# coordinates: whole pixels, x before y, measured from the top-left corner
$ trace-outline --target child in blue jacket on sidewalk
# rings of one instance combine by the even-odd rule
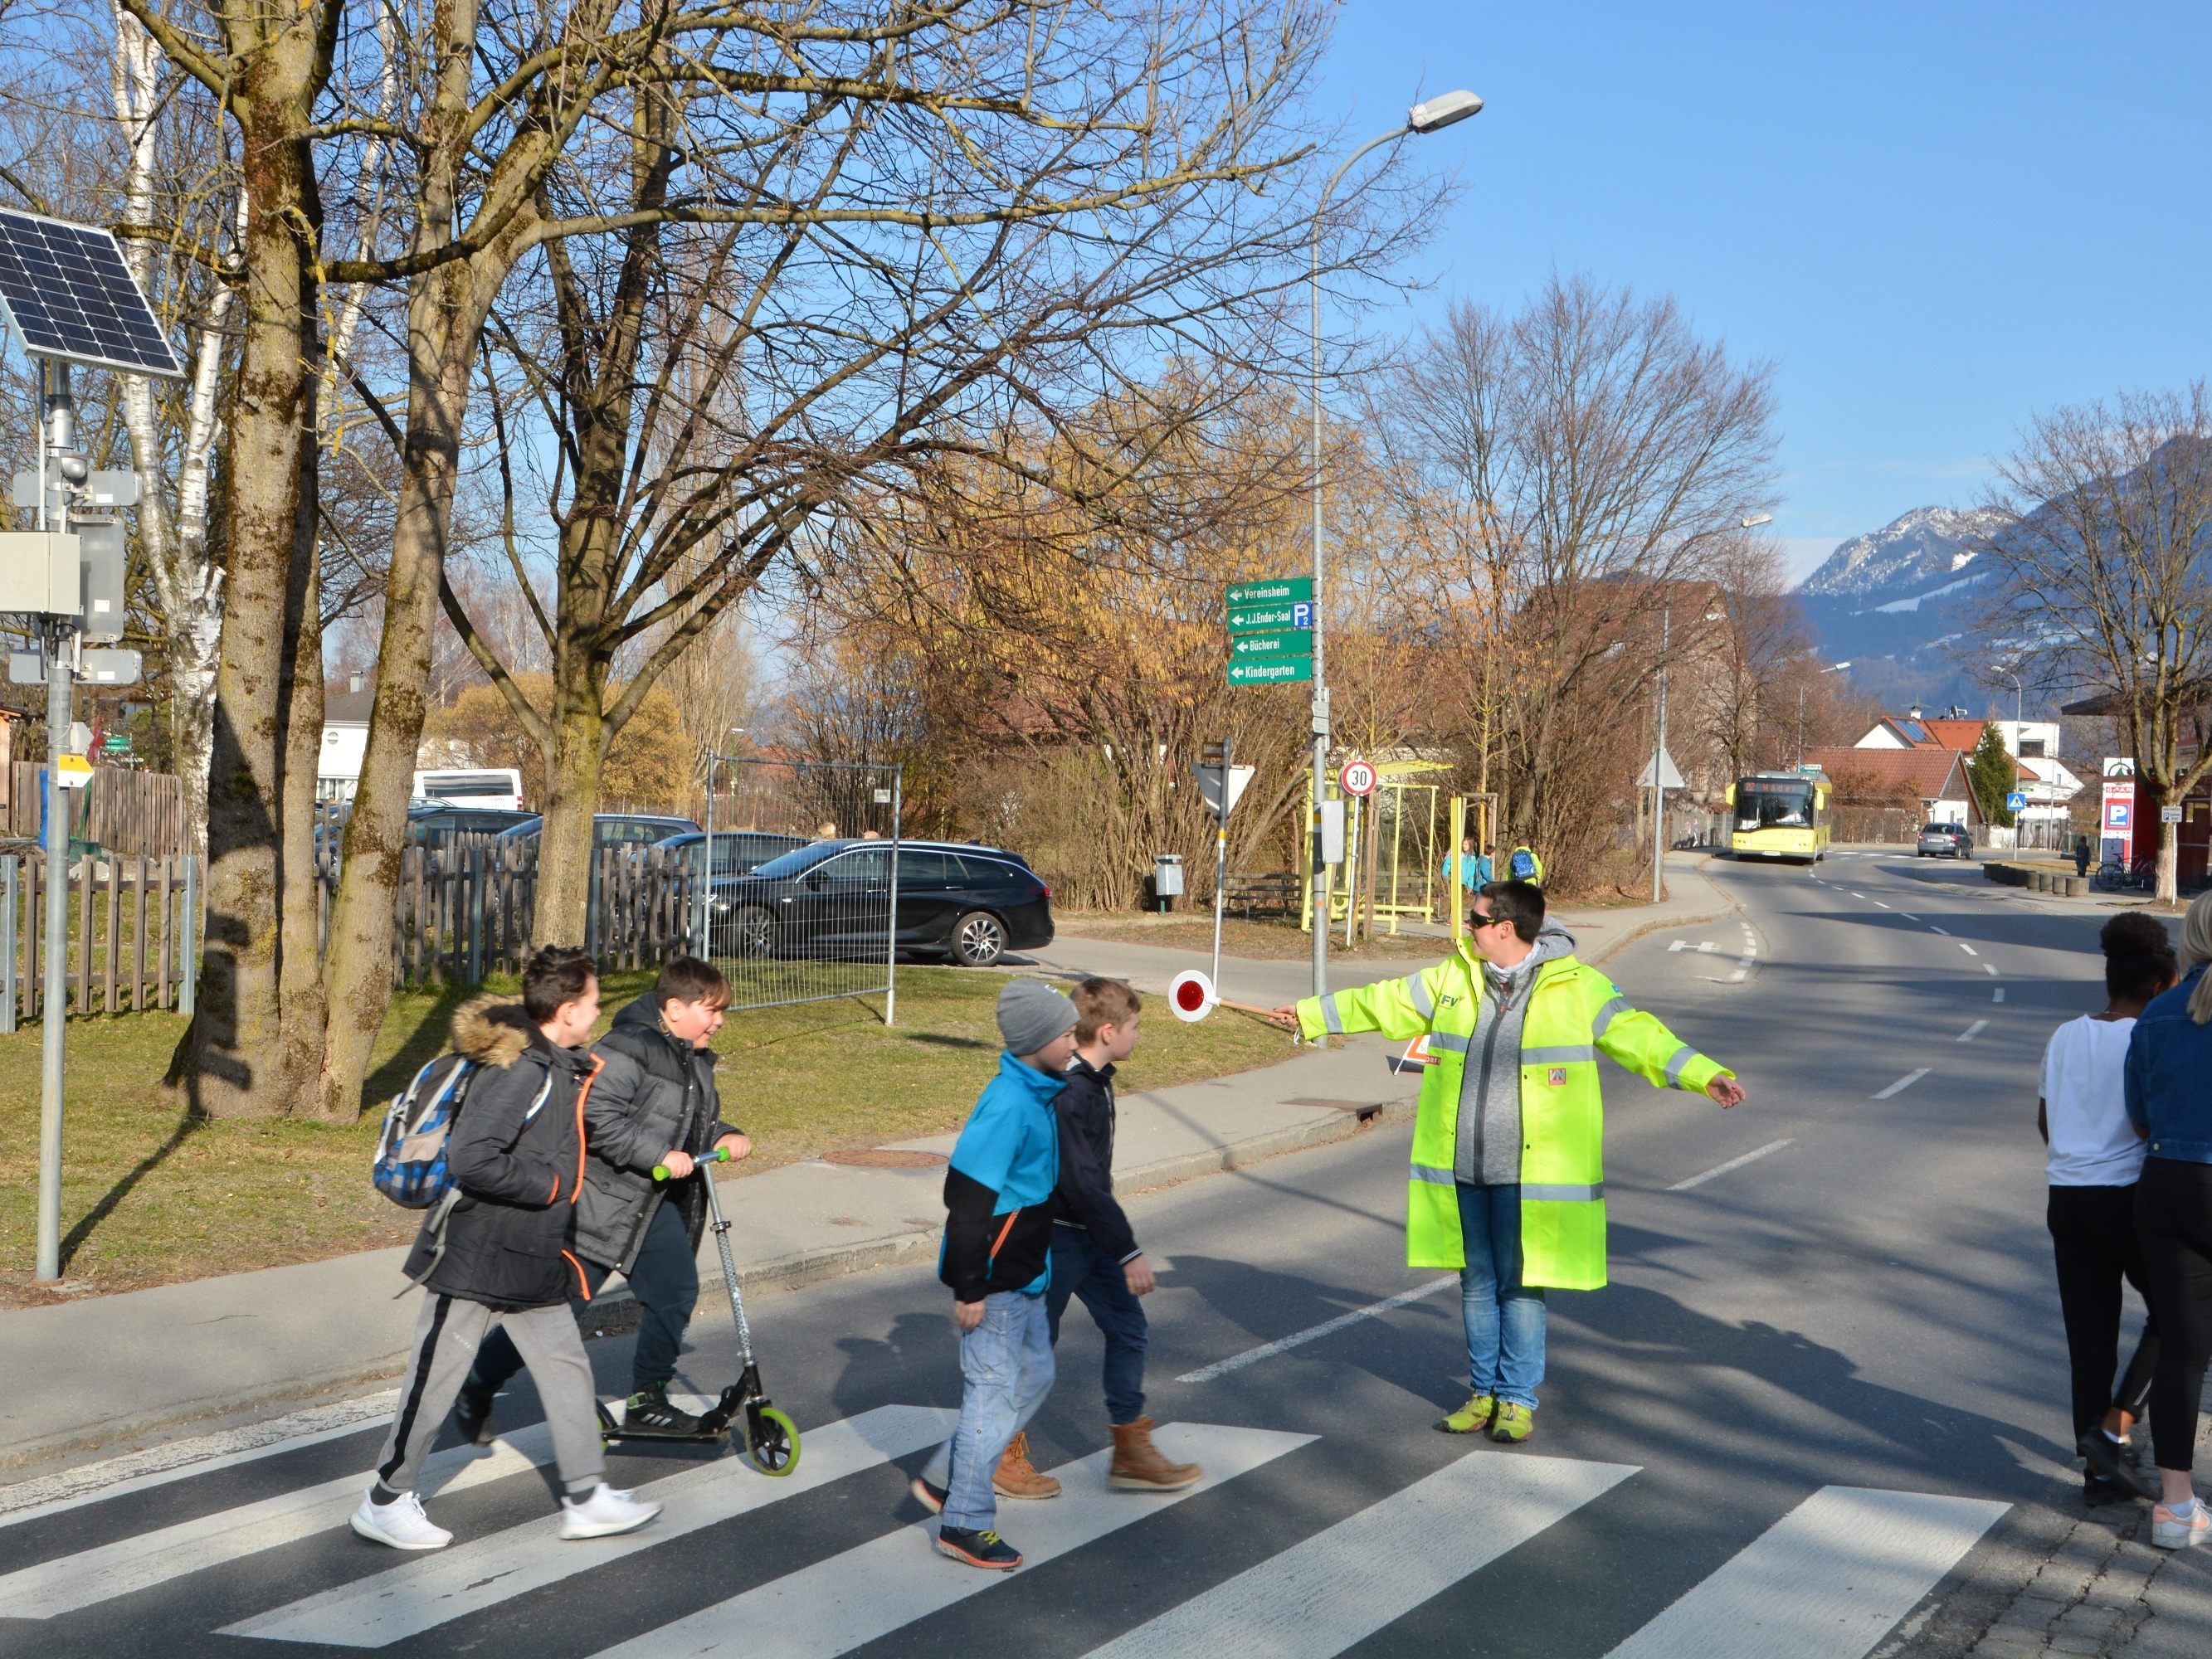
[[[939,1553],[974,1566],[1005,1571],[1019,1566],[1024,1558],[997,1533],[994,1480],[1002,1456],[1042,1404],[1055,1373],[1043,1294],[1049,1282],[1054,1194],[1059,1176],[1059,1146],[1053,1103],[1066,1082],[1060,1073],[1075,1054],[1077,1009],[1041,980],[1013,979],[1000,994],[996,1015],[1006,1050],[956,1143],[944,1189],[948,1214],[940,1259],[940,1278],[953,1291],[964,1383],[957,1429],[911,1485],[916,1498],[942,1517],[935,1547]]]

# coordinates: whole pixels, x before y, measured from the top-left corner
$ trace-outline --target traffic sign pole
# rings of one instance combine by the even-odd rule
[[[46,915],[40,1130],[35,1229],[35,1278],[44,1283],[61,1277],[59,1224],[64,1129],[64,1039],[67,1018],[68,890],[68,793],[61,786],[60,758],[72,726],[72,678],[67,659],[71,631],[67,620],[49,618],[47,643],[47,757],[44,832]],[[72,448],[72,414],[66,367],[49,370],[41,360],[42,418],[39,433],[43,473],[46,448]],[[68,511],[64,496],[55,530],[66,532]]]

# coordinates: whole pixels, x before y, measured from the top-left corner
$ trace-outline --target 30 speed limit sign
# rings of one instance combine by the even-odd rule
[[[1340,782],[1343,793],[1349,797],[1364,798],[1371,794],[1377,786],[1378,777],[1373,764],[1364,759],[1355,757],[1346,763],[1340,775]]]

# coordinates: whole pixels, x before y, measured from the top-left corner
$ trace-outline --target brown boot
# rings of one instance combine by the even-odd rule
[[[1046,1499],[1059,1497],[1061,1488],[1060,1480],[1036,1471],[1030,1462],[1025,1432],[1017,1436],[1006,1449],[993,1477],[994,1492],[1000,1497],[1019,1499]]]
[[[1166,1492],[1182,1490],[1203,1478],[1202,1468],[1195,1463],[1180,1464],[1170,1462],[1152,1441],[1152,1419],[1143,1418],[1126,1425],[1111,1425],[1115,1446],[1108,1476],[1109,1489]]]

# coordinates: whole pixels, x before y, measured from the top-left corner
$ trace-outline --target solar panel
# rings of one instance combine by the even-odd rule
[[[112,232],[0,209],[0,306],[28,354],[136,373],[180,378],[181,370],[143,295],[125,264]]]

